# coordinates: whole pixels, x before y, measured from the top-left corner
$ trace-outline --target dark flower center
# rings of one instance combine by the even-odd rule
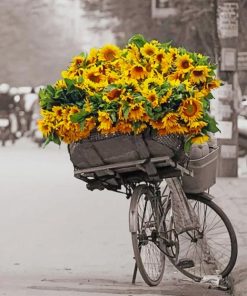
[[[93,74],[95,73],[91,73],[88,77],[88,79],[92,81],[92,82],[99,83],[100,81],[100,76],[98,75]]]
[[[186,60],[182,62],[182,68],[187,69],[189,66],[190,65],[188,61]]]
[[[194,76],[199,77],[203,75],[203,71],[201,70],[194,70],[193,73]]]

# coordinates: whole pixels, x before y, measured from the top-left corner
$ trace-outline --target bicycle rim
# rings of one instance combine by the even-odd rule
[[[179,271],[194,280],[199,281],[206,275],[218,274],[225,278],[232,270],[235,264],[237,256],[237,241],[235,233],[230,221],[223,211],[212,201],[204,197],[205,193],[201,194],[193,195],[187,195],[189,201],[193,207],[200,220],[200,224],[201,226],[199,232],[195,231],[189,231],[179,235],[179,240],[180,250],[178,259],[188,258],[193,260],[195,266],[193,267],[184,269],[177,266],[172,258],[171,261]]]
[[[132,243],[135,257],[138,268],[143,279],[147,284],[151,286],[155,286],[159,284],[163,276],[165,264],[165,256],[160,250],[157,246],[157,243],[162,250],[163,246],[163,241],[155,238],[154,235],[157,231],[157,226],[155,218],[157,214],[155,211],[152,200],[153,196],[147,186],[140,185],[136,188],[133,194],[131,201],[131,205],[132,209],[135,208],[136,214],[136,218],[135,222],[137,231],[132,233]]]

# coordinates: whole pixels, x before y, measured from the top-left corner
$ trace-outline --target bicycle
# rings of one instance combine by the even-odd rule
[[[187,194],[188,201],[192,204],[201,222],[201,229],[188,231],[181,234],[177,234],[174,227],[171,204],[172,193],[167,186],[161,195],[159,186],[151,187],[147,185],[141,185],[135,188],[131,201],[130,212],[131,217],[136,216],[131,220],[134,224],[131,229],[133,247],[137,266],[145,282],[150,286],[154,286],[159,284],[163,276],[165,264],[165,259],[164,254],[180,272],[192,279],[199,282],[204,276],[216,274],[220,275],[224,278],[230,273],[234,266],[237,258],[237,241],[235,233],[230,221],[221,209],[212,201],[213,197],[207,193],[193,194]],[[135,282],[136,272],[136,267],[135,270],[132,282]]]
[[[181,182],[184,175],[194,175],[191,170],[168,156],[162,156],[147,158],[144,148],[140,149],[143,157],[135,160],[116,162],[112,150],[113,142],[109,137],[110,156],[115,162],[110,164],[104,164],[102,157],[98,152],[97,145],[90,141],[86,141],[68,146],[71,159],[74,165],[74,176],[87,183],[88,190],[110,190],[124,194],[130,200],[129,219],[129,228],[131,235],[135,261],[135,266],[132,280],[135,284],[137,269],[138,269],[144,281],[150,286],[155,286],[159,284],[163,276],[165,265],[166,256],[176,268],[185,275],[196,281],[201,281],[205,275],[219,275],[224,278],[230,273],[234,266],[237,258],[237,241],[235,233],[230,221],[222,210],[212,201],[213,197],[207,192],[185,193]],[[184,225],[181,229],[177,229],[180,223],[179,219],[183,217],[183,213],[188,214],[191,219],[191,224]],[[134,149],[141,146],[141,138],[134,137]],[[180,203],[187,207],[187,213],[182,207],[178,213]],[[86,168],[79,168],[80,163],[87,164]],[[163,181],[167,183],[163,190],[160,189]],[[208,164],[212,164],[213,160],[209,157]],[[209,177],[209,182],[206,187],[212,183]],[[125,191],[120,190],[124,185]],[[103,146],[100,142],[98,148]],[[89,163],[92,158],[93,164]],[[105,140],[104,145],[107,145]]]

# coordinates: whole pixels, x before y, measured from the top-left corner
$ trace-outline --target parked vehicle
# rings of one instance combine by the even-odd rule
[[[45,140],[42,134],[38,129],[37,122],[40,117],[40,110],[39,101],[37,98],[33,103],[31,107],[32,117],[31,115],[30,128],[30,136],[33,142],[37,143],[37,144],[41,147]]]
[[[14,143],[16,139],[16,136],[13,130],[13,126],[14,108],[14,102],[13,97],[9,92],[10,88],[8,84],[1,84],[0,87],[0,139],[3,147],[8,139],[9,140],[13,142],[11,143]]]

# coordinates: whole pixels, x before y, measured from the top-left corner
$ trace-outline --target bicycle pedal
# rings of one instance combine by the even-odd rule
[[[183,269],[190,268],[194,267],[195,265],[193,260],[186,258],[182,259],[180,259],[176,265],[178,267]]]

